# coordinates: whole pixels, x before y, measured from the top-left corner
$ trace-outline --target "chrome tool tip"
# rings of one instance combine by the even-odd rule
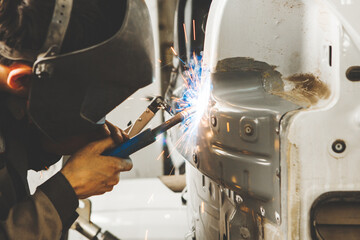
[[[178,113],[182,115],[182,119],[186,119],[187,118],[196,112],[194,108],[188,108]]]

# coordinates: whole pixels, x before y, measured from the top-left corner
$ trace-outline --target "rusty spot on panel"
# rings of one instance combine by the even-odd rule
[[[241,190],[243,188],[240,186],[235,184],[234,186],[239,189]]]
[[[298,147],[294,144],[290,143],[287,148],[286,159],[287,159],[288,175],[288,187],[287,191],[288,205],[288,235],[289,239],[297,239],[300,235],[300,223],[301,203],[300,180],[300,167]]]
[[[236,176],[232,176],[231,179],[231,180],[233,183],[237,183],[237,179]]]
[[[240,210],[244,212],[249,213],[250,211],[250,209],[244,205],[242,205],[241,207],[240,205]]]
[[[284,78],[284,82],[288,84],[292,88],[288,91],[281,92],[276,91],[272,91],[272,93],[295,103],[304,107],[308,107],[316,104],[319,100],[323,99],[327,99],[330,95],[330,90],[327,85],[323,82],[318,77],[313,74],[309,73],[303,73],[299,74],[295,74],[288,77]]]
[[[303,6],[303,3],[299,1],[287,1],[284,3],[284,7],[292,9],[293,8],[299,8]]]

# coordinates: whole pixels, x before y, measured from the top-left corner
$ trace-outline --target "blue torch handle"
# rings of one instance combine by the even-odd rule
[[[108,150],[102,153],[102,155],[109,156],[113,156],[123,158],[129,158],[129,155],[147,146],[156,141],[156,136],[163,133],[172,127],[180,123],[193,112],[185,110],[178,113],[170,119],[153,129],[147,129],[125,142],[118,146],[113,149]]]
[[[156,135],[150,130],[152,129],[148,129],[130,139],[116,147],[112,149],[106,150],[106,151],[102,153],[102,155],[107,156],[113,156],[123,158],[129,158],[129,155],[149,145],[154,142],[155,142],[156,138]]]

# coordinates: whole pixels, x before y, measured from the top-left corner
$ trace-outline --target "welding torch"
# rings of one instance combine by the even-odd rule
[[[160,125],[153,129],[147,129],[130,139],[116,147],[112,149],[106,151],[101,155],[110,156],[114,156],[122,158],[129,158],[129,154],[130,155],[147,146],[151,144],[156,141],[156,137],[161,134],[178,124],[191,115],[192,111],[186,109],[178,113],[168,120]]]

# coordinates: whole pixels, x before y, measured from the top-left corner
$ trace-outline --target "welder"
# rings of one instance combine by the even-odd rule
[[[151,83],[153,71],[153,43],[148,12],[144,0],[0,0],[0,239],[59,239],[77,217],[76,211],[78,200],[110,191],[119,182],[119,173],[132,169],[131,160],[101,155],[104,151],[125,140],[127,136],[119,129],[105,120],[105,115],[137,90]],[[28,169],[42,170],[56,162],[65,154],[72,156],[60,171],[39,187],[33,195],[29,194],[27,175]]]

